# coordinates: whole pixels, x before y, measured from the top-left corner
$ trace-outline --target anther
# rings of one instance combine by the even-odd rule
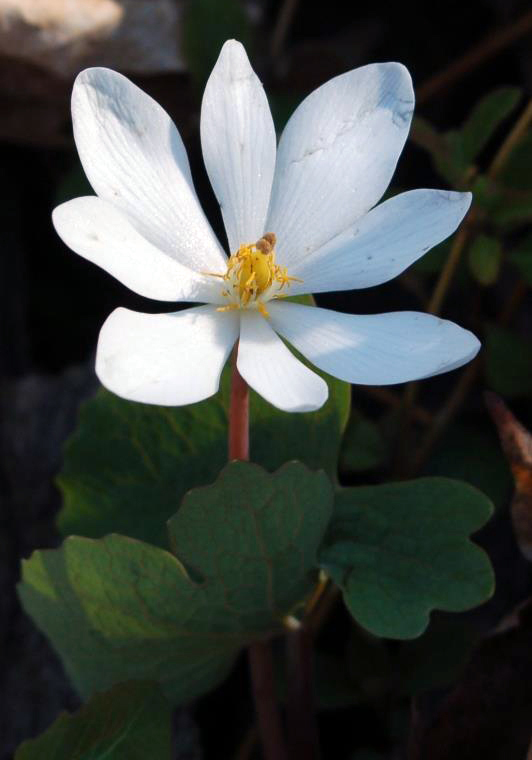
[[[265,233],[265,235],[255,243],[255,248],[264,254],[270,254],[273,250],[275,246],[276,242],[276,235],[273,233]]]
[[[263,317],[268,318],[269,314],[265,304],[273,299],[286,297],[286,291],[293,282],[301,282],[300,278],[289,276],[286,267],[277,265],[275,261],[275,253],[276,237],[275,233],[267,232],[256,243],[243,243],[235,253],[231,255],[227,263],[227,269],[224,275],[216,273],[203,273],[222,279],[225,285],[221,291],[223,297],[228,299],[232,302],[224,306],[219,307],[218,311],[228,311],[251,308],[256,308]]]

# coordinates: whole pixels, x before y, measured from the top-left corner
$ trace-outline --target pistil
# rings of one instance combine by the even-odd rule
[[[267,233],[255,243],[243,244],[229,259],[225,275],[214,274],[210,275],[223,279],[225,286],[221,294],[231,302],[227,306],[218,307],[218,311],[225,311],[239,309],[255,308],[265,317],[269,316],[265,304],[271,299],[284,297],[281,291],[295,281],[302,282],[298,278],[289,276],[286,267],[281,267],[275,263],[275,249],[276,237],[274,233]]]

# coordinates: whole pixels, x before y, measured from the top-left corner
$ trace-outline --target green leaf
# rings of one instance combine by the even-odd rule
[[[320,559],[322,566],[342,589],[347,607],[358,622],[375,635],[401,639],[417,637],[427,627],[430,611],[435,608],[455,612],[471,608],[486,600],[493,592],[493,575],[488,558],[482,550],[468,540],[468,536],[482,526],[491,514],[491,504],[483,494],[466,484],[441,478],[422,478],[415,481],[340,490],[337,497],[334,516]]]
[[[226,40],[236,39],[243,43],[249,54],[251,47],[251,30],[248,16],[245,10],[244,5],[240,0],[226,0],[222,3],[217,0],[194,0],[186,4],[184,12],[182,42],[185,58],[196,85],[202,90],[218,57],[222,46]]]
[[[240,647],[241,640],[232,618],[223,617],[217,631],[215,627],[216,610],[210,608],[217,600],[216,590],[211,584],[202,589],[193,582],[173,555],[149,544],[113,534],[103,539],[67,538],[60,549],[35,552],[23,565],[23,581],[19,586],[19,594],[24,607],[58,652],[65,668],[83,698],[125,680],[138,678],[158,681],[168,697],[177,703],[192,699],[208,690],[225,677]]]
[[[343,472],[361,472],[376,468],[382,465],[386,460],[388,453],[387,447],[383,437],[377,425],[354,410],[350,418],[343,440],[340,459],[340,467]]]
[[[312,370],[325,379],[329,389],[329,401],[320,409],[312,413],[296,414],[283,412],[273,407],[254,391],[250,393],[251,439],[251,460],[271,471],[278,468],[287,461],[295,459],[301,461],[311,469],[324,469],[332,480],[336,480],[341,440],[349,416],[351,392],[351,386],[312,367]]]
[[[516,107],[522,95],[522,89],[515,87],[503,87],[493,91],[478,101],[461,129],[462,152],[463,160],[466,164],[472,163],[486,145],[497,129]]]
[[[532,395],[532,347],[529,340],[524,339],[510,330],[494,324],[487,326],[485,342],[485,362],[486,380],[489,388],[507,398],[513,398]]]
[[[516,106],[522,94],[519,88],[507,87],[498,89],[479,100],[465,122],[459,130],[451,130],[444,134],[440,133],[425,119],[418,117],[413,121],[412,140],[430,153],[436,171],[453,187],[463,190],[467,172],[500,125],[509,115]]]
[[[505,191],[502,187],[498,197],[498,202],[491,215],[490,221],[499,229],[504,232],[511,231],[524,225],[532,222],[532,192]]]
[[[435,169],[452,187],[459,186],[466,168],[460,160],[459,147],[456,143],[456,131],[445,135],[440,133],[426,120],[421,117],[416,117],[413,121],[410,135],[413,142],[427,151],[430,155]]]
[[[495,238],[480,233],[474,240],[468,251],[468,262],[470,270],[477,282],[484,286],[489,286],[494,284],[498,278],[502,262],[502,250],[500,242]]]
[[[532,220],[532,192],[512,189],[497,182],[486,176],[481,175],[477,177],[473,183],[472,191],[476,206],[490,225],[503,232],[509,231]]]
[[[457,130],[450,130],[443,136],[448,147],[448,154],[450,158],[444,166],[436,162],[436,167],[440,169],[440,173],[445,176],[450,184],[458,188],[462,188],[467,170],[470,166],[470,162],[468,161],[464,151],[463,137],[461,132]]]
[[[502,182],[501,177],[496,181],[486,176],[481,175],[476,178],[473,184],[472,190],[476,206],[482,212],[489,223],[504,232],[511,230],[532,220],[532,189],[516,188]]]
[[[489,177],[482,175],[478,175],[474,180],[471,188],[475,205],[489,217],[500,207],[501,199],[501,187]]]
[[[227,460],[227,432],[230,389],[230,367],[224,370],[220,392],[202,403],[177,408],[159,407],[126,401],[102,389],[81,408],[78,428],[66,447],[63,471],[58,479],[64,498],[64,506],[58,518],[61,533],[99,537],[114,531],[166,547],[166,521],[176,510],[186,491],[214,480]],[[306,414],[290,414],[277,410],[255,393],[251,393],[251,458],[272,472],[288,460],[298,459],[313,469],[324,468],[331,478],[335,479],[342,432],[349,412],[350,385],[328,377],[330,400],[318,411]]]
[[[227,674],[239,649],[254,639],[280,630],[282,617],[292,611],[312,589],[316,576],[316,554],[331,516],[333,496],[332,485],[324,473],[313,473],[300,463],[289,463],[273,475],[250,463],[234,462],[227,466],[214,484],[188,493],[178,514],[169,523],[171,544],[178,556],[154,546],[124,536],[112,535],[98,540],[76,537],[68,538],[60,549],[35,552],[23,565],[23,581],[18,588],[23,605],[54,645],[78,690],[85,696],[123,680],[143,678],[160,682],[166,695],[175,703],[186,702],[211,689]]]
[[[15,760],[144,760],[148,758],[155,760],[170,760],[173,756],[171,746],[171,708],[156,684],[137,682],[119,684],[107,692],[97,694],[74,714],[62,714],[45,733],[35,739],[24,742],[15,754]]]
[[[238,611],[239,624],[246,630],[277,628],[279,619],[308,593],[316,576],[316,553],[332,514],[333,492],[331,483],[323,472],[312,472],[298,462],[289,462],[272,475],[255,465],[245,462],[233,462],[227,466],[213,485],[191,491],[185,496],[181,509],[168,523],[172,549],[189,570],[205,579],[216,579],[223,588],[223,605]]]

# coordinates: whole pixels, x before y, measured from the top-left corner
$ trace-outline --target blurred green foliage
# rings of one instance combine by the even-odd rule
[[[524,282],[527,286],[532,287],[532,233],[529,233],[512,251],[509,257],[509,262],[514,265],[517,269]],[[532,144],[531,146],[531,156],[532,154]]]
[[[440,133],[427,121],[421,117],[415,117],[413,124],[413,140],[429,152],[436,170],[450,185],[459,189],[464,189],[468,171],[503,122],[515,108],[522,95],[520,88],[509,87],[495,90],[483,98],[477,103],[460,129],[444,133]]]
[[[124,400],[103,389],[82,406],[78,429],[67,444],[63,469],[58,480],[65,502],[58,518],[61,533],[97,537],[116,532],[163,546],[167,545],[166,520],[176,511],[183,496],[188,489],[214,481],[227,460],[227,432],[231,368],[227,366],[222,375],[220,392],[199,404],[171,408],[140,404]],[[252,391],[250,401],[251,459],[273,471],[289,459],[299,459],[313,469],[323,468],[335,480],[341,437],[349,413],[350,389],[346,383],[328,377],[329,401],[314,413],[294,415],[277,410]]]
[[[513,480],[509,466],[502,454],[498,437],[488,420],[471,422],[457,421],[451,424],[440,440],[423,468],[423,474],[434,476],[445,476],[464,481],[476,487],[488,496],[497,508],[502,508],[507,505],[513,489]]]
[[[532,343],[529,338],[525,338],[509,329],[493,324],[488,324],[486,330],[486,381],[490,389],[509,399],[532,395]]]
[[[521,90],[512,86],[494,90],[478,101],[460,128],[441,133],[423,118],[414,119],[412,141],[427,151],[437,174],[454,189],[473,192],[473,204],[465,223],[467,228],[461,250],[453,251],[453,239],[443,242],[410,268],[419,292],[429,293],[451,260],[451,271],[445,273],[447,290],[456,297],[449,296],[445,305],[451,309],[459,301],[464,315],[463,322],[477,333],[482,342],[479,391],[484,386],[509,399],[532,398],[532,346],[527,330],[527,316],[520,320],[515,319],[532,286],[532,236],[529,229],[532,218],[532,132],[530,122],[530,105],[524,107]],[[487,481],[504,467],[501,450],[491,448],[478,434],[476,442],[470,441],[480,463],[484,463],[484,477],[480,466],[466,478],[495,495],[498,489],[505,500],[501,477],[499,489]],[[441,469],[443,459],[434,471],[434,460],[427,471],[456,476],[456,459],[451,450],[462,451],[465,471],[470,467],[471,457],[457,438],[449,447],[448,469]],[[489,302],[483,295],[489,288]]]
[[[468,262],[471,273],[475,279],[480,285],[487,286],[495,284],[498,278],[500,272],[502,261],[502,250],[501,243],[498,239],[481,233],[479,236],[475,238],[468,250]]]
[[[243,43],[249,55],[253,54],[251,27],[247,11],[243,4],[237,0],[194,0],[185,4],[183,23],[183,49],[188,67],[199,92],[203,92],[204,86],[217,59],[220,50],[224,42],[229,39],[236,39]]]
[[[38,738],[23,743],[16,753],[14,760],[144,760],[149,757],[158,760],[169,760],[173,757],[171,724],[172,710],[156,684],[145,682],[132,682],[115,686],[107,692],[97,694],[73,715],[61,714],[49,729]]]
[[[377,424],[353,408],[343,439],[339,465],[341,472],[362,472],[380,467],[386,462],[388,451],[386,442]]]

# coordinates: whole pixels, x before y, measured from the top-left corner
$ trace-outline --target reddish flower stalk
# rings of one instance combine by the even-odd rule
[[[288,760],[281,718],[276,699],[271,646],[268,641],[259,641],[251,644],[248,649],[249,665],[260,739],[265,760]],[[229,435],[228,442],[229,460],[239,459],[245,461],[249,459],[249,392],[248,385],[239,373],[236,365],[237,349],[235,349],[233,360],[229,422]]]

